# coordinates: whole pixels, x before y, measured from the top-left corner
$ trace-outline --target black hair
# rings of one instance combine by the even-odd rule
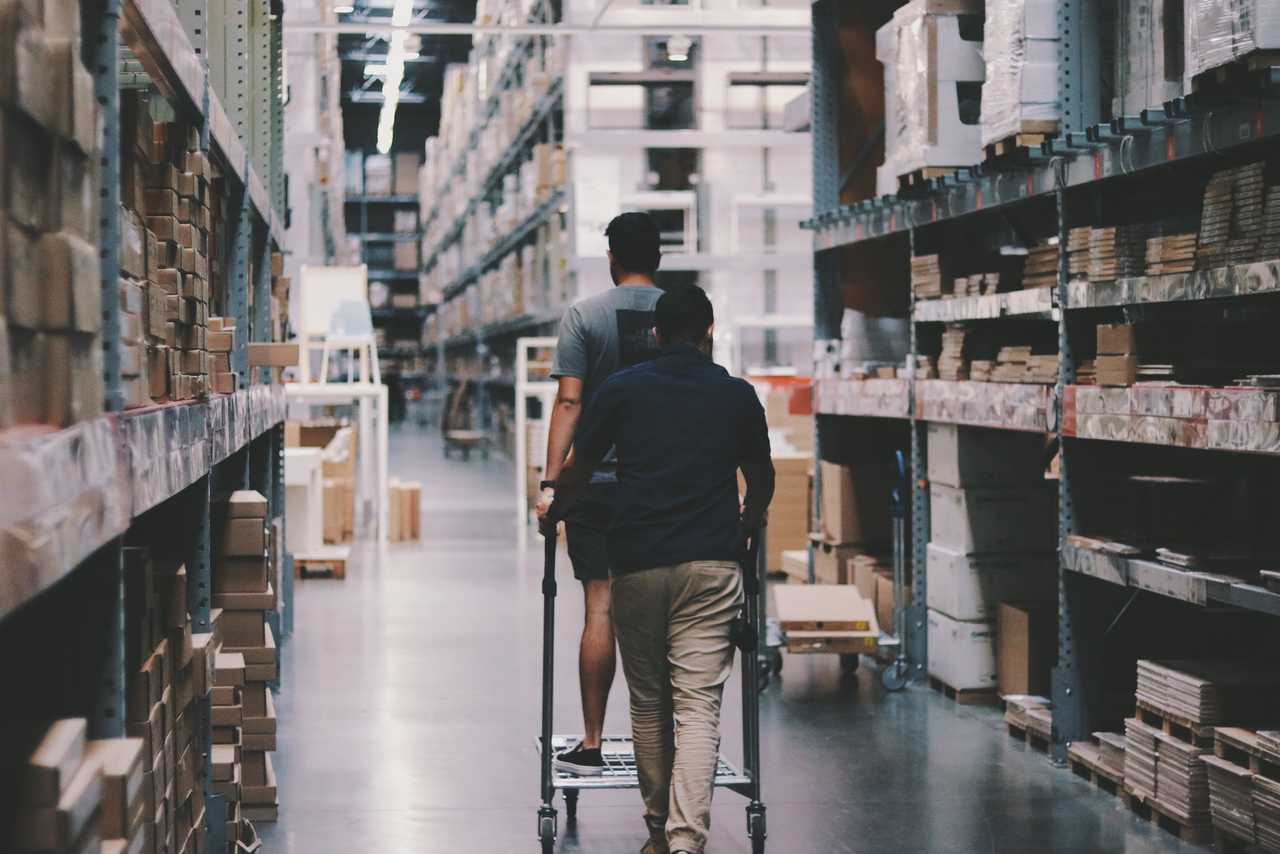
[[[713,307],[704,290],[696,285],[680,285],[667,290],[659,297],[655,311],[655,325],[665,344],[684,343],[696,344],[703,339],[714,322]]]
[[[660,264],[659,231],[655,222],[649,214],[642,212],[627,212],[617,216],[610,222],[605,231],[614,261],[625,273],[637,273],[653,276]]]

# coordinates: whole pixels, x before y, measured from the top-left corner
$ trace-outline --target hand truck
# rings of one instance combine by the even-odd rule
[[[554,530],[544,533],[542,689],[542,712],[539,745],[541,757],[541,805],[538,811],[538,837],[543,854],[553,853],[558,831],[558,815],[553,803],[556,790],[564,791],[567,824],[576,822],[578,796],[582,790],[639,788],[632,741],[626,737],[606,737],[601,745],[606,767],[600,777],[584,777],[553,771],[554,752],[570,747],[574,738],[552,735],[553,691],[557,538]],[[765,578],[765,558],[757,536],[743,565],[745,638],[738,639],[742,669],[743,744],[744,768],[740,772],[722,756],[716,771],[715,786],[732,790],[746,797],[747,836],[751,840],[752,854],[764,854],[766,834],[765,807],[761,800],[759,733],[759,695],[763,687],[760,656],[757,650],[763,611],[761,595]]]
[[[895,453],[898,478],[891,495],[893,529],[894,643],[897,652],[892,661],[885,664],[880,674],[883,687],[890,692],[898,691],[905,687],[910,677],[911,669],[906,653],[905,637],[906,619],[906,551],[908,541],[906,531],[906,503],[910,488],[904,454],[900,449]],[[880,643],[883,650],[887,645],[883,638]]]

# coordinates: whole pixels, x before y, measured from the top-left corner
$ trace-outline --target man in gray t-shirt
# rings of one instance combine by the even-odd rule
[[[660,261],[658,229],[649,214],[625,212],[612,220],[606,230],[613,289],[574,304],[562,318],[552,375],[559,381],[556,402],[551,415],[545,476],[538,505],[539,518],[544,516],[554,497],[554,485],[567,458],[578,421],[601,384],[615,371],[655,357],[659,353],[653,331],[655,306],[662,292],[652,282]],[[565,518],[567,546],[575,577],[583,582],[586,616],[580,647],[579,671],[584,721],[583,742],[555,758],[556,768],[581,775],[599,775],[603,769],[600,747],[608,695],[615,673],[615,640],[610,615],[610,572],[606,541],[617,483],[612,449],[593,477],[591,485]]]

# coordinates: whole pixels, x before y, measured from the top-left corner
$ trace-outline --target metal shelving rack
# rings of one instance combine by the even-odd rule
[[[175,541],[187,555],[188,605],[195,633],[210,631],[211,559],[210,494],[236,488],[255,488],[268,497],[270,518],[284,516],[282,474],[284,398],[280,387],[248,384],[246,340],[271,341],[269,306],[271,252],[283,250],[283,135],[281,91],[281,4],[264,0],[230,0],[221,6],[190,0],[110,0],[83,4],[85,54],[101,114],[103,147],[99,153],[100,242],[106,415],[61,429],[13,429],[0,436],[0,466],[6,473],[6,492],[24,503],[0,508],[0,578],[0,629],[8,639],[56,631],[43,655],[60,658],[61,690],[20,700],[12,716],[86,716],[92,738],[124,737],[126,683],[124,542],[133,522],[150,513],[175,513]],[[121,391],[119,289],[121,135],[120,88],[155,87],[181,120],[200,127],[201,146],[228,178],[229,210],[238,226],[229,254],[224,315],[235,318],[239,348],[232,358],[240,389],[202,401],[155,405],[124,411]],[[238,103],[229,115],[211,80],[207,32],[234,27],[239,34],[225,56],[238,70]],[[204,783],[208,850],[224,850],[225,803],[212,790],[211,763],[206,762]],[[207,750],[212,735],[208,698],[198,705],[200,737]],[[248,102],[265,125],[253,128],[244,117]],[[248,287],[253,287],[257,311],[250,318]],[[247,269],[251,261],[258,276],[250,283]],[[10,656],[16,669],[27,656]],[[285,582],[286,613],[292,583]]]
[[[909,290],[909,260],[920,237],[995,209],[1012,218],[1029,205],[1052,205],[1060,249],[1057,287],[1034,303],[1009,307],[1010,295],[911,304],[910,358],[915,362],[918,324],[974,320],[999,323],[1002,316],[1056,323],[1060,360],[1058,383],[1043,390],[1043,432],[1056,438],[1061,449],[1059,488],[1058,660],[1052,675],[1053,759],[1061,765],[1070,742],[1088,736],[1092,717],[1089,664],[1081,649],[1096,649],[1101,638],[1085,577],[1197,606],[1237,608],[1252,613],[1280,616],[1280,594],[1243,581],[1174,569],[1152,561],[1099,554],[1074,547],[1065,539],[1077,531],[1071,478],[1081,450],[1099,438],[1078,436],[1069,428],[1074,405],[1077,361],[1072,353],[1067,321],[1080,312],[1104,306],[1132,308],[1155,301],[1197,303],[1208,313],[1217,298],[1243,299],[1280,292],[1280,262],[1194,273],[1153,282],[1142,276],[1107,291],[1069,286],[1066,248],[1070,209],[1088,210],[1088,193],[1119,181],[1169,180],[1230,157],[1264,153],[1280,134],[1280,100],[1251,94],[1200,101],[1194,96],[1166,103],[1164,108],[1103,123],[1096,76],[1100,47],[1095,0],[1061,3],[1059,91],[1063,107],[1062,130],[1019,167],[994,171],[981,164],[932,181],[910,198],[887,196],[851,204],[838,203],[838,133],[840,70],[835,0],[813,2],[813,74],[811,88],[815,215],[805,226],[814,232],[815,338],[838,338],[841,311],[839,249],[885,245],[890,238],[903,242],[901,281],[892,284]],[[926,391],[960,384],[911,379],[909,413],[878,416],[908,418],[912,424],[913,601],[908,613],[907,652],[919,674],[928,666],[924,634],[928,500],[924,440]],[[831,403],[839,396],[819,388],[819,407],[828,413],[819,419],[817,454],[831,449],[843,414]],[[1029,429],[994,418],[983,421],[933,415],[935,419],[1002,429]],[[1199,454],[1241,450],[1204,445]],[[1132,435],[1124,441],[1160,444],[1158,440]]]

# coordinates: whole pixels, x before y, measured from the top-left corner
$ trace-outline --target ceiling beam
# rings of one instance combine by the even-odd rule
[[[386,52],[366,51],[348,51],[340,53],[340,59],[344,61],[375,63],[385,62],[389,56]],[[433,55],[421,55],[417,57],[405,57],[406,64],[436,63],[440,61],[440,57]]]

